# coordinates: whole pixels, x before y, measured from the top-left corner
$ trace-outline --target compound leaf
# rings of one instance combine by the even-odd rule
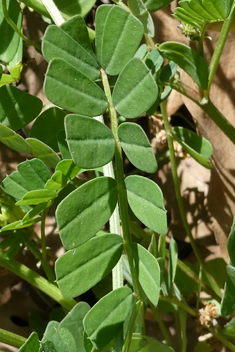
[[[157,164],[152,148],[146,135],[142,128],[138,125],[134,123],[130,123],[126,122],[128,123],[123,123],[119,126],[118,131],[118,136],[121,142],[122,147],[125,153],[132,164],[137,168],[145,172],[154,173],[157,169]]]
[[[100,5],[96,13],[96,53],[101,66],[109,75],[118,75],[131,58],[133,57],[138,47],[143,35],[143,27],[140,21],[134,16],[131,13],[120,7],[111,5]]]
[[[71,249],[84,243],[96,234],[109,219],[115,208],[117,201],[117,192],[116,183],[114,179],[106,177],[100,177],[89,181],[68,195],[59,205],[56,212],[57,223],[61,239],[63,244],[66,249]]]
[[[151,180],[141,176],[128,176],[125,180],[127,191],[128,202],[132,210],[135,215],[144,225],[162,235],[165,235],[167,231],[167,226],[166,211],[164,207],[163,196],[161,190],[158,185]]]
[[[87,291],[102,279],[111,271],[118,261],[122,253],[122,238],[118,235],[109,234],[95,237],[78,247],[67,252],[58,259],[55,266],[57,283],[64,298],[73,298]]]
[[[113,102],[116,109],[121,115],[127,118],[133,118],[137,117],[149,109],[153,104],[156,100],[158,96],[158,87],[149,69],[139,58],[136,57],[129,61],[120,74],[114,88],[113,95]]]
[[[74,115],[67,115],[65,121],[66,137],[70,152],[73,160],[76,165],[82,168],[87,169],[91,169],[99,167],[104,165],[108,163],[113,157],[115,149],[115,143],[113,135],[111,131],[107,126],[102,123],[98,121],[84,116],[78,115],[72,114]]]

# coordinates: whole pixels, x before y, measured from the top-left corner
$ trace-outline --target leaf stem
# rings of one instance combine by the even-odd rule
[[[124,279],[123,276],[123,261],[122,257],[121,257],[116,266],[113,268],[112,273],[112,286],[113,290],[114,290],[123,286]],[[109,220],[110,228],[110,232],[113,234],[117,234],[122,237],[120,225],[119,205],[117,204],[115,209]],[[112,161],[105,165],[103,166],[104,176],[110,177],[114,179],[115,179],[115,177],[113,165]],[[98,120],[104,124],[104,121],[103,116],[99,116],[94,118]]]
[[[12,272],[34,286],[38,289],[46,294],[61,305],[64,308],[69,311],[75,306],[77,302],[71,299],[64,299],[61,294],[59,288],[55,284],[51,283],[47,280],[26,266],[20,263],[14,259],[10,259],[2,252],[0,252],[0,265]]]
[[[6,0],[2,0],[2,6],[4,17],[7,22],[18,35],[25,41],[28,46],[34,46],[37,51],[41,53],[41,47],[40,43],[39,43],[32,41],[24,35],[21,31],[12,20],[10,17],[8,12]]]
[[[161,296],[160,295],[159,300],[167,302],[174,304],[183,309],[193,316],[197,317],[198,315],[198,313],[188,306],[182,302],[177,299],[178,298],[163,296]]]
[[[111,123],[112,131],[114,136],[115,142],[115,150],[116,172],[116,177],[118,193],[121,222],[123,231],[123,244],[125,252],[126,252],[130,268],[133,284],[134,293],[136,300],[143,302],[142,292],[139,284],[137,274],[134,266],[132,250],[132,243],[129,225],[128,212],[127,194],[124,180],[124,176],[122,154],[122,149],[120,141],[118,137],[118,125],[117,114],[115,109],[113,105],[111,93],[107,75],[105,71],[101,67],[100,71],[101,73],[101,77],[104,89],[108,102],[108,107]]]
[[[198,105],[215,123],[230,140],[235,144],[235,128],[215,106],[210,100],[205,104],[201,104],[200,102],[200,98],[199,94],[195,90],[183,83],[179,81],[178,82],[174,82],[169,84],[174,89],[188,98]]]
[[[62,25],[65,21],[62,15],[55,4],[53,0],[42,0],[42,2],[45,7],[56,25],[58,26]]]
[[[19,348],[24,344],[27,339],[26,338],[14,333],[8,331],[0,328],[0,342],[13,346],[17,348]]]
[[[228,19],[228,20],[225,21],[223,25],[213,54],[211,60],[209,67],[210,69],[208,83],[208,87],[204,94],[204,96],[207,100],[209,97],[210,90],[219,62],[220,58],[222,54],[226,41],[234,19],[235,13],[235,7],[234,7]]]
[[[168,345],[174,349],[174,345],[173,344],[169,333],[163,321],[162,320],[160,315],[156,307],[149,301],[149,304],[151,308],[155,318],[165,339],[166,340]]]
[[[165,128],[167,136],[168,145],[170,153],[170,158],[172,170],[172,176],[174,184],[176,197],[180,212],[181,217],[186,233],[189,238],[193,251],[197,260],[202,267],[206,276],[214,290],[219,296],[220,292],[220,289],[213,278],[206,270],[204,264],[197,246],[191,232],[187,219],[181,194],[179,180],[177,172],[177,167],[175,155],[174,151],[173,140],[171,134],[171,130],[167,115],[165,101],[163,101],[160,105],[161,110]]]

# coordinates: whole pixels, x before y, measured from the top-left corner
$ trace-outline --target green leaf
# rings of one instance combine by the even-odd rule
[[[14,57],[16,53],[19,46],[20,40],[19,36],[8,23],[5,19],[2,6],[1,4],[0,9],[0,26],[2,34],[0,44],[0,60],[9,63]],[[7,9],[10,19],[15,23],[19,30],[23,29],[22,28],[22,11],[18,2],[17,1],[7,0]]]
[[[72,160],[68,159],[67,160],[63,160],[58,163],[56,167],[55,171],[60,171],[66,178],[71,179],[75,177],[80,171],[81,169],[74,164]]]
[[[37,190],[31,191],[25,194],[22,199],[15,204],[20,206],[23,205],[32,205],[40,203],[43,203],[56,197],[57,197],[57,193],[54,191],[47,189],[40,189],[42,190]]]
[[[176,73],[177,69],[177,65],[172,61],[171,61],[166,65],[164,66],[160,73],[160,74],[159,78],[161,82],[166,82],[172,79]]]
[[[65,133],[65,129],[61,130],[57,133],[57,139],[59,150],[63,159],[72,159],[72,157],[69,151],[67,143]]]
[[[235,216],[233,222],[231,229],[228,239],[227,244],[228,251],[232,267],[233,266],[235,266],[235,254],[234,250],[235,246]]]
[[[113,102],[116,109],[120,114],[127,118],[133,118],[137,117],[149,109],[153,104],[156,100],[158,96],[158,87],[155,82],[151,73],[147,66],[138,58],[134,58],[128,62],[128,63],[120,74],[114,88],[113,95]]]
[[[226,280],[223,297],[222,296],[221,309],[221,313],[224,317],[225,316],[235,313],[235,286],[232,281],[230,277],[228,276]]]
[[[206,139],[187,129],[177,126],[179,127],[174,127],[171,133],[173,138],[179,143],[181,144],[185,151],[189,154],[198,162],[205,167],[210,169],[211,165],[209,161],[208,160],[210,157],[212,153],[212,146],[210,142]]]
[[[95,3],[95,0],[71,0],[68,2],[67,2],[63,0],[54,0],[55,3],[61,12],[65,14],[70,17],[76,15],[76,14],[80,14],[81,16],[85,16],[92,8]]]
[[[146,135],[142,128],[138,124],[132,123],[122,123],[118,129],[118,136],[121,142],[122,147],[125,153],[132,164],[137,168],[145,172],[152,173],[156,172],[157,168],[157,164],[152,148]]]
[[[211,350],[210,345],[203,341],[204,342],[198,342],[193,352],[210,352]]]
[[[235,285],[235,267],[231,266],[233,265],[228,265],[227,268],[227,272],[233,284]]]
[[[146,57],[145,62],[148,67],[152,72],[152,74],[153,74],[158,71],[161,67],[163,63],[164,59],[162,55],[159,50],[155,49],[151,51],[150,51]]]
[[[134,57],[137,57],[141,59],[142,60],[146,54],[148,49],[147,45],[146,44],[142,44],[138,49],[135,54]]]
[[[42,219],[38,218],[33,218],[26,222],[24,222],[21,220],[16,221],[9,224],[1,228],[1,233],[4,232],[12,230],[15,230],[32,226],[33,225]]]
[[[19,164],[16,171],[11,174],[4,179],[1,186],[4,191],[11,196],[17,201],[23,198],[25,194],[31,191],[41,189],[45,186],[46,182],[50,179],[51,175],[47,167],[41,160],[37,159],[26,160],[26,161]]]
[[[133,242],[133,251],[135,268],[137,273],[140,284],[143,290],[150,301],[156,306],[158,302],[159,298],[160,290],[160,270],[159,265],[155,257],[142,246]]]
[[[59,205],[56,212],[57,223],[61,239],[63,244],[66,249],[71,249],[84,243],[96,234],[105,224],[109,219],[115,208],[117,201],[117,192],[116,183],[114,179],[106,177],[99,177],[86,183],[68,195]]]
[[[171,93],[172,91],[172,87],[170,86],[166,86],[163,92],[161,93],[160,98],[160,102],[161,102],[167,99]]]
[[[147,9],[143,1],[141,0],[128,0],[128,6],[133,14],[138,18],[143,25],[144,27],[144,32],[151,36],[152,37],[154,37],[155,33],[154,23],[153,22],[152,18]]]
[[[113,158],[115,150],[115,143],[113,135],[111,131],[107,126],[100,122],[94,119],[88,117],[72,114],[74,115],[67,115],[65,121],[65,126],[67,141],[72,158],[75,164],[80,167],[86,169],[91,169],[99,167],[107,164]]]
[[[0,79],[1,79],[3,71],[3,69],[1,65],[0,66]]]
[[[55,267],[57,283],[64,298],[73,298],[87,291],[102,279],[111,271],[118,261],[122,253],[122,236],[109,234],[95,237],[78,247],[67,252],[58,259]]]
[[[207,89],[209,72],[209,67],[205,60],[200,56],[192,49],[186,45],[181,43],[171,41],[163,43],[159,46],[159,50],[163,52],[166,57],[170,60],[174,61],[178,65],[190,76],[201,89]]]
[[[170,4],[173,0],[143,0],[147,8],[150,12],[154,12],[157,11]]]
[[[164,352],[174,352],[174,350],[170,347],[150,337],[134,333],[132,337],[130,346],[129,351],[130,352],[151,352],[155,351]]]
[[[61,28],[54,25],[50,25],[47,29],[44,35],[43,40],[43,44],[42,48],[44,57],[48,62],[55,58],[63,59],[63,60],[72,65],[93,81],[99,78],[100,76],[99,66],[93,55],[86,51],[83,47]]]
[[[169,289],[171,290],[173,286],[173,284],[175,280],[177,266],[178,252],[177,244],[173,237],[171,237],[169,249],[169,267],[168,271],[169,275],[168,274],[169,284]]]
[[[50,147],[55,151],[58,152],[59,150],[57,140],[57,132],[60,130],[64,129],[64,118],[66,114],[64,111],[55,107],[52,107],[43,112],[36,120],[31,128],[29,136],[33,138],[37,139],[41,141]]]
[[[42,103],[40,99],[31,95],[12,86],[4,86],[0,88],[0,94],[1,98],[0,103],[0,122],[4,125],[16,131],[20,129],[30,123],[40,112],[42,108]]]
[[[90,308],[88,304],[84,302],[79,302],[59,324],[56,322],[50,322],[45,333],[42,341],[46,351],[67,352],[86,352],[83,343],[83,330],[84,332],[83,324],[83,320]],[[47,346],[51,346],[49,350],[46,349]]]
[[[84,328],[90,340],[92,341],[93,345],[96,349],[100,349],[107,345],[117,334],[119,331],[128,314],[134,299],[132,295],[131,289],[127,287],[121,287],[111,292],[105,296],[95,304],[87,314],[84,319]]]
[[[40,214],[42,212],[47,208],[50,206],[50,202],[44,202],[46,203],[42,203],[36,206],[32,209],[26,213],[22,220],[22,224],[26,224],[27,223],[36,216]]]
[[[131,14],[131,13],[120,7],[112,5],[100,5],[96,13],[96,53],[101,66],[110,75],[118,75],[131,58],[133,57],[138,47],[143,35],[143,27],[140,21]]]
[[[60,27],[71,37],[80,45],[90,54],[96,59],[96,56],[92,48],[91,43],[88,32],[85,20],[84,19],[81,15],[75,15],[67,21],[63,23]],[[84,2],[88,3],[90,1],[84,0]]]
[[[67,183],[67,177],[60,171],[55,171],[55,172],[47,182],[45,186],[46,189],[51,190],[57,191],[58,190],[62,189]]]
[[[48,165],[54,168],[55,168],[58,163],[60,160],[59,156],[55,153],[55,151],[45,144],[37,139],[33,138],[26,138],[27,143],[29,144],[32,150],[32,155],[40,159]]]
[[[32,332],[31,334],[24,344],[20,347],[19,352],[38,352],[39,350],[40,345],[39,344],[39,340],[38,336],[36,332]]]
[[[125,180],[127,191],[128,202],[132,210],[135,215],[144,225],[162,235],[165,235],[167,231],[167,226],[166,211],[164,205],[163,196],[161,190],[158,185],[149,179],[141,176],[128,176]]]
[[[31,148],[27,142],[18,134],[6,126],[5,126],[2,124],[0,124],[0,141],[4,144],[12,149],[21,153],[31,153]]]
[[[85,75],[74,67],[63,60],[59,59],[53,59],[49,64],[44,84],[44,90],[48,99],[55,104],[69,111],[76,113],[83,114],[87,116],[97,116],[103,114],[107,107],[107,100],[105,95],[101,88],[98,86]]]
[[[227,337],[233,340],[235,339],[235,319],[234,317],[225,325],[224,326],[221,331],[222,335]]]

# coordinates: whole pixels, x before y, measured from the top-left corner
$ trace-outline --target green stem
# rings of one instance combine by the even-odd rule
[[[45,6],[48,12],[56,25],[58,26],[62,25],[65,21],[62,15],[55,4],[53,0],[42,0],[43,5]]]
[[[143,300],[141,288],[139,284],[137,274],[134,266],[132,250],[132,243],[129,225],[128,212],[127,194],[124,180],[124,176],[122,154],[122,149],[120,141],[118,137],[118,125],[117,114],[115,109],[113,105],[111,93],[107,75],[105,71],[101,67],[101,77],[104,89],[108,102],[108,107],[111,123],[112,131],[114,136],[115,142],[115,151],[116,173],[116,177],[118,193],[120,214],[121,221],[123,233],[123,244],[125,252],[126,252],[130,268],[133,284],[134,293],[136,301],[141,301],[143,304]],[[144,312],[142,308],[142,319],[144,322]],[[140,324],[143,326],[145,324]],[[141,306],[144,307],[144,304]]]
[[[14,259],[9,259],[4,253],[0,252],[0,265],[12,272],[34,286],[38,289],[46,294],[61,305],[64,308],[69,311],[75,306],[77,302],[71,299],[64,299],[61,294],[59,289],[53,284],[26,266],[20,263]]]
[[[219,38],[218,40],[209,66],[210,70],[209,72],[208,87],[204,95],[207,100],[209,97],[210,90],[219,62],[221,56],[228,36],[230,30],[233,23],[234,18],[235,14],[235,8],[234,8],[231,13],[229,19],[225,21],[222,27]]]
[[[165,339],[167,342],[168,346],[172,347],[174,350],[174,346],[173,344],[169,333],[158,311],[156,307],[149,301],[149,303],[155,318]]]
[[[45,261],[47,261],[46,243],[45,228],[46,217],[48,209],[47,209],[43,211],[41,219],[41,239],[42,255],[42,259]]]
[[[215,123],[230,140],[235,144],[235,128],[214,105],[210,100],[205,104],[201,104],[200,102],[200,98],[199,94],[195,90],[190,87],[179,81],[178,82],[174,82],[169,85],[173,86],[171,87],[188,98],[198,105]]]
[[[2,0],[2,7],[5,19],[15,32],[25,41],[28,46],[34,46],[37,51],[41,53],[41,46],[40,44],[33,41],[32,41],[25,36],[23,34],[20,30],[12,20],[10,17],[8,12],[6,0]]]
[[[26,338],[8,331],[3,329],[0,329],[0,342],[13,346],[17,348],[19,348],[24,344],[27,339]]]
[[[23,230],[17,230],[17,231],[22,239],[24,241],[28,248],[30,250],[37,260],[41,261],[42,265],[43,268],[46,274],[49,281],[51,282],[55,281],[55,277],[50,266],[47,261],[42,258],[42,255],[40,251],[33,241],[30,240],[27,235]]]
[[[114,290],[123,286],[124,279],[123,276],[123,261],[122,256],[119,261],[112,271],[112,286],[113,290]],[[117,234],[121,236],[120,221],[119,210],[118,203],[114,211],[109,220],[110,228],[110,232],[114,234]],[[109,164],[103,166],[104,177],[105,176],[110,177],[114,179],[115,179],[114,169],[113,166],[112,161],[108,163]],[[104,124],[104,121],[103,116],[99,116],[94,118],[98,120]]]
[[[189,238],[193,251],[197,260],[202,267],[206,276],[214,290],[217,294],[220,293],[220,289],[213,278],[206,270],[204,264],[197,246],[191,232],[187,219],[181,194],[179,180],[177,172],[177,167],[173,143],[173,139],[171,135],[171,130],[167,115],[165,101],[163,101],[160,105],[163,119],[166,132],[167,136],[168,145],[170,153],[170,158],[172,169],[172,176],[174,184],[176,197],[180,212],[182,220],[186,233]]]
[[[208,329],[218,340],[222,342],[224,346],[228,347],[228,348],[231,352],[235,352],[235,345],[233,344],[225,337],[219,332],[215,332],[213,328],[208,328]]]
[[[174,297],[160,296],[159,300],[167,302],[174,304],[183,309],[187,312],[193,316],[197,317],[198,315],[198,313],[188,306],[182,302],[175,298]]]

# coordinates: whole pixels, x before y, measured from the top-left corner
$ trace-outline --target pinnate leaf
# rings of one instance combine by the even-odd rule
[[[96,234],[109,219],[115,208],[117,201],[117,192],[116,183],[114,179],[107,177],[100,177],[89,181],[68,195],[59,205],[56,212],[57,223],[61,239],[63,244],[66,249],[72,249],[84,243]]]
[[[138,219],[146,226],[160,234],[165,235],[167,231],[167,226],[166,211],[164,206],[163,197],[161,190],[158,185],[149,179],[141,176],[128,176],[125,180],[127,191],[128,202],[133,212]]]
[[[118,333],[123,323],[127,317],[130,309],[134,300],[131,289],[127,287],[121,287],[111,292],[105,296],[96,303],[87,314],[84,319],[84,328],[87,334],[89,339],[92,341],[93,345],[96,349],[100,349],[107,345]]]
[[[100,122],[91,118],[75,114],[71,114],[66,117],[65,121],[66,137],[70,152],[73,160],[76,165],[82,168],[87,169],[91,169],[96,168],[102,166],[106,164],[113,158],[115,149],[115,143],[113,135],[111,131],[107,126]]]
[[[110,234],[95,237],[78,247],[67,252],[56,261],[56,276],[57,282],[62,294],[66,298],[73,298],[87,291],[108,274],[116,264],[122,253],[122,240],[121,236]]]
[[[118,136],[121,142],[122,147],[125,153],[132,164],[137,168],[143,171],[147,172],[152,173],[156,172],[157,168],[157,164],[152,148],[146,135],[142,128],[138,125],[134,123],[130,123],[126,122],[128,123],[123,123],[119,126],[118,131]]]
[[[116,109],[121,115],[127,118],[133,118],[137,117],[149,109],[153,104],[156,100],[158,96],[158,87],[149,69],[139,58],[136,57],[129,61],[120,74],[114,88],[113,95],[113,102]]]

